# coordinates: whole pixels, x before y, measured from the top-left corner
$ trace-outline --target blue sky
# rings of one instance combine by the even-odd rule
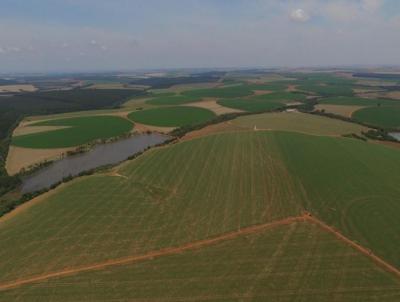
[[[400,64],[400,1],[394,0],[220,0],[0,0],[0,61],[2,72],[17,71],[80,71],[152,68],[199,67],[268,67],[283,66],[287,67],[310,66]]]

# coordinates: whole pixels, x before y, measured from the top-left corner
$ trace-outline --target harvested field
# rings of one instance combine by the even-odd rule
[[[249,112],[257,112],[269,110],[274,110],[276,109],[285,107],[285,105],[276,101],[272,101],[260,99],[221,99],[216,102],[221,106]],[[261,96],[265,96],[263,95],[259,95],[259,97]]]
[[[135,131],[142,133],[150,131],[153,131],[161,133],[168,133],[175,129],[175,127],[160,127],[148,125],[137,123],[135,123]]]
[[[31,123],[26,124],[22,122],[14,131],[12,136],[16,136],[23,135],[37,133],[63,129],[68,128],[70,127],[68,126],[30,126]]]
[[[255,96],[268,94],[273,93],[273,91],[265,90],[253,90]]]
[[[201,128],[202,129],[192,131],[184,135],[181,139],[183,141],[201,137],[213,134],[228,132],[247,131],[250,129],[244,129],[241,127],[235,125],[230,121],[226,121],[228,122],[224,122],[216,124],[212,124],[208,126]]]
[[[340,115],[348,117],[351,117],[354,112],[362,108],[364,108],[363,106],[345,105],[341,105],[323,104],[319,104],[315,106],[316,111],[317,110],[323,110],[328,113],[331,113]]]
[[[12,92],[10,93],[19,92],[33,92],[37,90],[38,89],[34,86],[30,84],[18,84],[14,85],[0,85],[0,93],[5,93]]]
[[[87,116],[85,117],[81,117],[61,119],[51,120],[30,124],[30,127],[39,126],[62,126],[67,128],[43,132],[14,136],[12,140],[12,145],[20,147],[41,149],[54,148],[61,148],[77,146],[99,139],[106,139],[127,133],[131,131],[134,125],[127,119],[115,116]]]
[[[176,106],[174,107],[168,107],[149,109],[130,113],[128,116],[131,120],[147,125],[150,125],[164,127],[178,127],[180,126],[198,124],[210,120],[216,116],[212,111],[202,108],[193,107],[185,106]]]
[[[192,103],[191,102],[190,106],[202,108],[210,110],[216,114],[218,115],[225,114],[229,113],[242,112],[242,110],[231,108],[226,107],[222,106],[216,102],[219,99],[213,98],[204,98],[203,101]]]
[[[393,99],[400,100],[400,91],[394,91],[386,93],[386,97],[389,98]]]
[[[52,279],[40,283],[23,285],[20,287],[3,291],[0,301],[21,300],[50,299],[54,301],[84,301],[90,296],[92,300],[112,301],[116,300],[123,301],[161,301],[167,297],[170,301],[235,300],[260,300],[291,301],[300,299],[306,301],[397,301],[400,297],[400,282],[394,276],[378,267],[367,258],[315,225],[303,222],[295,222],[289,225],[278,226],[255,233],[245,235],[198,249],[185,251],[137,263],[107,267],[100,271],[89,271],[74,275]]]
[[[67,152],[75,149],[74,147],[66,148],[39,149],[24,148],[13,146],[10,145],[6,163],[6,168],[7,172],[11,175],[17,174],[22,169],[28,169],[30,167],[45,161],[54,160],[59,158]]]

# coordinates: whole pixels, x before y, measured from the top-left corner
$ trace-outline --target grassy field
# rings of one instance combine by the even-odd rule
[[[359,106],[390,106],[399,105],[400,107],[400,101],[385,99],[372,99],[357,97],[332,97],[328,98],[320,99],[319,103],[324,104],[340,105]]]
[[[368,128],[359,125],[321,116],[297,112],[293,113],[281,112],[283,113],[265,113],[240,117],[230,122],[235,126],[238,126],[245,129],[263,129],[298,132],[317,135],[339,135],[352,133],[361,134],[362,130],[367,132]]]
[[[151,100],[146,101],[148,104],[153,105],[180,105],[194,102],[199,101],[199,99],[195,97],[184,96],[180,95],[175,95],[171,96],[162,96],[150,99]]]
[[[375,107],[365,108],[358,110],[353,113],[352,117],[356,120],[373,125],[384,128],[393,129],[400,129],[400,106],[395,107]]]
[[[400,178],[398,171],[400,164],[400,153],[397,149],[393,149],[352,139],[335,139],[327,137],[314,137],[289,133],[277,137],[287,166],[293,176],[296,175],[301,181],[307,196],[307,202],[305,208],[329,224],[333,225],[347,236],[369,248],[388,261],[400,268],[400,245],[398,245],[400,224],[400,189],[398,185]]]
[[[200,89],[182,92],[183,95],[196,98],[210,97],[227,98],[235,98],[247,96],[253,94],[253,92],[250,88],[245,85],[240,85],[238,86],[234,86],[223,88]]]
[[[400,297],[400,282],[394,277],[378,268],[368,259],[339,241],[332,235],[321,230],[317,226],[306,223],[295,223],[257,233],[243,236],[199,249],[137,263],[111,267],[98,271],[85,272],[77,275],[54,279],[37,284],[27,285],[0,293],[0,301],[37,301],[39,297],[41,301],[182,301],[313,301],[398,301]]]
[[[6,221],[0,221],[0,282],[28,276],[146,252],[169,246],[177,246],[251,225],[300,214],[303,200],[302,188],[298,180],[293,179],[281,161],[275,135],[249,132],[240,134],[220,135],[195,140],[152,151],[121,167],[118,173],[127,177],[99,175],[76,180],[45,199]]]
[[[66,126],[67,128],[28,134],[13,137],[12,141],[12,145],[28,148],[40,148],[44,149],[51,148],[61,148],[81,145],[98,139],[105,139],[121,135],[128,132],[133,128],[133,124],[126,119],[115,116],[88,116],[86,117],[80,117],[45,121],[32,124],[31,126]]]
[[[398,239],[400,226],[400,176],[397,168],[400,164],[400,154],[397,150],[352,139],[314,136],[285,132],[258,131],[213,135],[153,150],[119,168],[114,174],[93,176],[75,180],[10,217],[0,220],[0,283],[17,279],[143,253],[166,247],[175,247],[186,243],[208,238],[256,224],[274,221],[291,216],[298,216],[306,209],[336,228],[352,239],[362,244],[399,268],[400,264]]]
[[[187,125],[191,125],[201,123],[211,119],[215,117],[215,115],[212,111],[202,108],[183,106],[157,108],[133,112],[128,115],[130,119],[136,122],[151,125],[165,127],[177,127]]]
[[[285,105],[281,103],[277,102],[257,99],[222,99],[217,101],[217,105],[218,104],[222,106],[231,108],[238,109],[250,112],[256,112],[276,109],[280,108],[285,107]]]

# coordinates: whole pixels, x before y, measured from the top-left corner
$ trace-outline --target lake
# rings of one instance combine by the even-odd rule
[[[91,170],[106,165],[119,163],[125,160],[129,157],[145,150],[146,148],[154,146],[169,140],[172,137],[156,133],[149,134],[140,134],[128,138],[105,144],[97,145],[91,150],[87,152],[66,157],[53,163],[39,170],[34,173],[23,178],[21,188],[22,193],[29,193],[48,188],[59,182],[66,177],[71,176],[75,176],[82,172]]]

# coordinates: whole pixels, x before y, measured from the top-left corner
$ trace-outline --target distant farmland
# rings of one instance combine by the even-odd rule
[[[177,127],[181,126],[188,125],[198,124],[212,119],[216,115],[211,111],[206,109],[194,107],[184,106],[174,106],[176,107],[156,108],[133,112],[128,115],[130,119],[136,122],[151,125],[165,127]]]
[[[88,116],[86,117],[69,118],[63,119],[58,119],[34,123],[29,127],[52,126],[62,126],[67,128],[53,130],[17,136],[13,137],[12,143],[13,145],[27,148],[59,148],[77,146],[99,139],[105,139],[117,136],[128,132],[133,128],[133,124],[126,119],[114,116]]]
[[[276,109],[285,107],[285,105],[281,103],[272,101],[270,101],[255,99],[249,100],[251,99],[222,99],[217,101],[218,104],[225,107],[231,108],[238,109],[250,112],[257,112]]]
[[[254,94],[253,93],[253,92],[250,88],[245,85],[238,85],[240,86],[235,86],[222,88],[202,89],[185,91],[182,94],[187,96],[199,98],[203,97],[207,97],[230,98],[234,98],[246,96]]]

